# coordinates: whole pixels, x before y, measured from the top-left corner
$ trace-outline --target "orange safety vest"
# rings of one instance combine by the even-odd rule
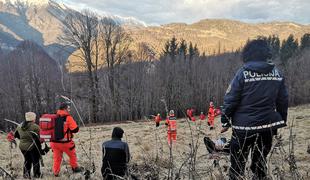
[[[166,118],[166,124],[168,125],[167,129],[168,127],[167,132],[169,133],[178,131],[177,130],[176,121],[176,117],[174,116],[168,116],[167,120]]]

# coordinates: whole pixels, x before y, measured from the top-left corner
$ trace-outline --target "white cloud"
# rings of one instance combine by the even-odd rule
[[[286,21],[294,21],[299,23],[310,24],[310,17],[308,12],[310,8],[310,0],[91,0],[93,1],[85,0],[56,0],[59,2],[63,2],[80,9],[85,8],[95,9],[99,11],[103,11],[112,14],[124,16],[131,16],[139,19],[149,24],[164,24],[174,22],[181,22],[192,23],[207,18],[226,18],[240,20],[250,22],[256,22],[277,20]]]

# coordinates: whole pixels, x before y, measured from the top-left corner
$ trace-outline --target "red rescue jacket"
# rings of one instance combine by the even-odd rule
[[[10,131],[7,135],[7,140],[10,142],[14,141],[15,137],[14,139],[14,135],[13,131]]]
[[[214,106],[210,106],[208,112],[208,118],[214,118],[215,117],[215,113]]]
[[[200,120],[205,120],[206,116],[204,114],[200,114]]]
[[[156,117],[155,115],[155,121],[156,123],[160,123],[161,119],[162,120],[160,116],[161,115],[157,115]]]

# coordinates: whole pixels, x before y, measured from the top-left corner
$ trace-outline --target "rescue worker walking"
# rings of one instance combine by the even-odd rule
[[[156,127],[159,127],[160,125],[161,117],[159,113],[158,113],[156,117],[155,115],[155,119]]]
[[[195,110],[192,108],[189,109],[188,108],[186,112],[189,119],[194,122],[195,121],[195,117],[194,116]]]
[[[167,126],[167,137],[168,143],[170,146],[172,142],[175,141],[176,141],[177,137],[177,132],[176,125],[177,127],[176,121],[176,117],[174,113],[174,110],[170,110],[169,112],[169,116],[167,117],[165,125]]]
[[[213,130],[214,129],[214,125],[215,111],[213,102],[211,101],[209,105],[208,116],[208,125],[210,126],[210,130]]]
[[[38,138],[38,135],[40,130],[39,126],[35,123],[36,118],[36,114],[32,112],[27,112],[25,115],[25,121],[19,126],[17,128],[14,135],[16,139],[17,138],[20,139],[19,146],[20,149],[25,159],[23,169],[23,177],[29,179],[31,179],[31,169],[33,166],[33,174],[35,178],[40,178],[41,176],[40,165],[41,149],[35,141],[36,137]]]
[[[64,118],[65,119],[58,119],[60,120],[64,120],[63,126],[64,138],[60,140],[51,142],[50,144],[53,151],[53,172],[56,177],[59,176],[62,159],[63,153],[65,153],[68,155],[70,164],[71,167],[73,172],[81,172],[82,170],[78,165],[77,161],[77,157],[75,148],[75,144],[72,138],[73,138],[73,133],[77,133],[79,130],[79,126],[78,128],[77,124],[73,118],[70,114],[70,108],[69,103],[65,102],[64,102],[62,103],[61,103],[58,112],[57,110],[57,115]]]
[[[225,94],[223,111],[221,119],[223,129],[222,132],[227,131],[229,127],[232,127],[232,135],[230,147],[231,164],[229,174],[230,180],[241,179],[244,174],[246,162],[251,149],[251,155],[252,163],[250,168],[254,175],[253,179],[262,179],[266,178],[267,174],[266,158],[271,149],[273,135],[277,134],[277,129],[286,126],[288,105],[288,95],[282,74],[278,70],[273,63],[267,62],[272,56],[269,46],[265,40],[251,40],[244,48],[242,52],[242,57],[244,64],[235,75]]]
[[[119,127],[115,127],[113,130],[112,135],[112,140],[104,142],[102,145],[103,158],[101,171],[102,175],[105,180],[108,180],[119,179],[112,175],[115,175],[123,177],[126,173],[127,169],[127,163],[128,163],[130,159],[130,155],[129,148],[127,143],[121,140],[123,136],[124,131],[123,129]]]

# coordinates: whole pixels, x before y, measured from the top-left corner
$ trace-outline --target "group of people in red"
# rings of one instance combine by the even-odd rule
[[[214,123],[215,117],[216,117],[221,114],[221,110],[220,109],[215,107],[213,102],[211,101],[209,105],[207,117],[208,119],[208,125],[210,128],[210,130],[214,129]],[[190,108],[186,110],[186,115],[191,121],[195,122],[196,120],[195,113],[196,113],[194,108]],[[154,120],[155,118],[156,127],[159,127],[162,120],[160,113],[159,113],[155,116]],[[200,121],[201,120],[205,120],[206,118],[206,114],[205,116],[204,112],[201,112],[199,116]],[[169,112],[169,114],[166,119],[166,123],[165,124],[167,125],[170,118],[173,113],[173,117],[175,117],[174,112],[172,113]],[[172,109],[171,111],[173,111]]]
[[[171,145],[171,143],[176,141],[177,137],[177,126],[176,117],[174,111],[175,110],[170,110],[166,118],[165,124],[167,127],[167,140],[169,145]],[[212,101],[210,104],[208,110],[208,126],[210,127],[210,131],[214,129],[214,123],[215,117],[216,117],[221,114],[221,113],[220,109],[216,108],[215,107]],[[196,120],[195,115],[195,109],[193,108],[189,108],[186,112],[186,116],[193,122],[197,121]],[[162,120],[160,113],[158,113],[154,118],[156,125],[156,127],[159,127]],[[206,116],[202,111],[199,116],[199,119],[203,121],[204,120],[206,119]]]
[[[208,121],[208,126],[210,126],[210,130],[214,129],[214,121],[215,117],[221,114],[220,109],[215,108],[215,107],[212,101],[211,101],[209,105],[208,112],[208,117],[207,115]],[[192,121],[196,121],[195,114],[195,109],[191,108],[189,109],[187,109],[187,114],[186,114],[188,118]],[[206,118],[206,114],[205,116],[204,112],[201,112],[199,118],[201,120],[205,120]]]

